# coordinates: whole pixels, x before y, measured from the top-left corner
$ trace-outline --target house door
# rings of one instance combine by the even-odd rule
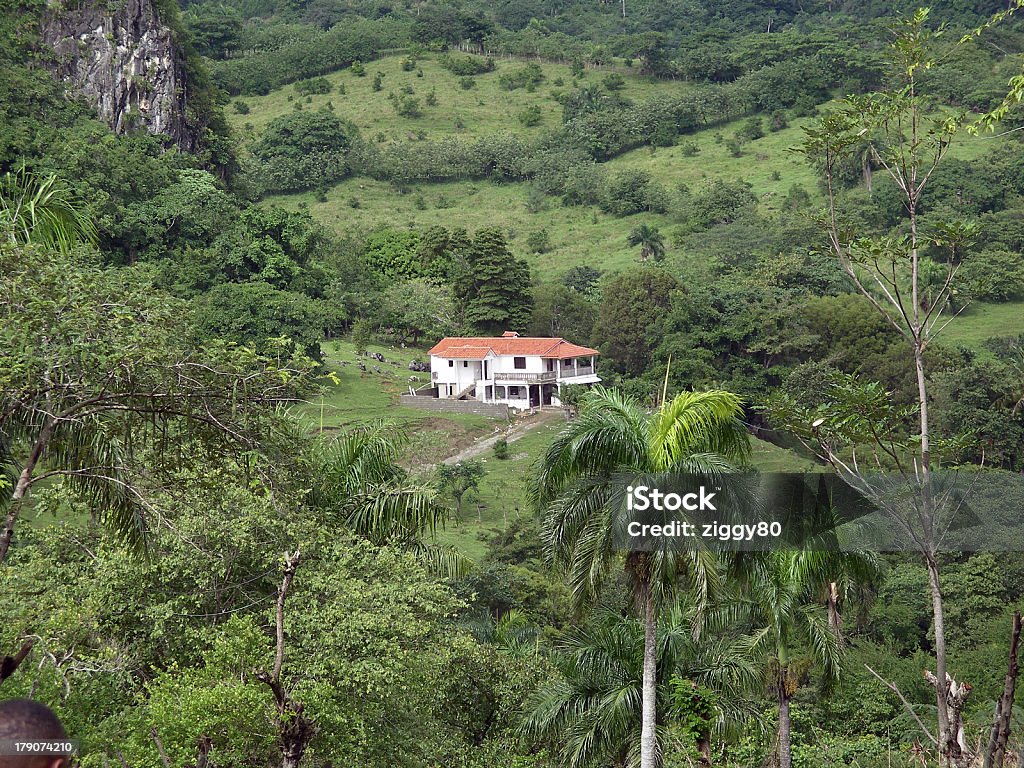
[[[529,385],[529,401],[530,407],[538,407],[540,404],[540,393],[541,385]]]

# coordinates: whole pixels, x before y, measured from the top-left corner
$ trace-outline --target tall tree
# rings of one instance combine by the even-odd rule
[[[776,550],[743,559],[740,570],[744,577],[745,611],[752,624],[751,631],[755,639],[751,648],[764,654],[766,661],[768,694],[776,701],[778,709],[778,768],[792,768],[790,701],[810,668],[817,666],[825,682],[831,684],[838,679],[841,657],[841,647],[839,639],[830,626],[828,616],[816,602],[814,592],[816,584],[811,572],[801,564],[802,551]]]
[[[555,744],[562,765],[573,768],[597,764],[627,765],[635,761],[640,732],[645,631],[642,622],[617,612],[602,611],[583,627],[569,631],[558,644],[556,662],[560,675],[537,690],[528,704],[523,730],[530,738]],[[761,674],[750,651],[750,637],[722,632],[724,624],[707,625],[705,613],[692,604],[673,606],[659,617],[657,696],[662,714],[658,726],[671,728],[674,719],[691,713],[695,690],[705,712],[698,727],[683,734],[689,741],[689,749],[707,750],[712,730],[721,734],[756,717],[752,695]],[[679,706],[679,690],[688,690],[686,707]]]
[[[613,538],[622,499],[613,477],[617,473],[641,474],[661,472],[726,471],[749,455],[749,437],[740,420],[742,409],[738,396],[724,391],[685,392],[664,403],[652,417],[636,401],[605,388],[596,388],[584,400],[580,415],[558,435],[545,454],[530,493],[543,518],[543,542],[549,557],[566,571],[576,604],[581,607],[595,600],[613,565],[622,562],[623,553],[616,551]],[[691,586],[695,603],[705,603],[718,578],[714,556],[701,550],[682,553],[629,551],[623,557],[634,606],[644,626],[641,721],[639,755],[641,768],[653,768],[657,764],[656,717],[656,627],[659,608],[665,604],[683,581]]]
[[[529,322],[532,303],[530,272],[528,264],[511,253],[505,234],[496,228],[485,228],[475,234],[466,250],[464,259],[454,267],[453,288],[458,310],[463,310],[465,322],[483,332],[499,333],[505,330],[524,330]]]
[[[637,268],[614,276],[603,285],[601,311],[594,329],[592,343],[600,346],[602,354],[612,368],[622,373],[639,376],[646,370],[650,362],[652,346],[651,329],[672,305],[673,297],[681,290],[681,284],[669,272],[655,268]]]
[[[914,496],[895,515],[923,558],[929,575],[936,670],[934,675],[940,761],[944,765],[964,766],[971,760],[957,730],[958,705],[953,700],[961,686],[949,675],[938,547],[944,527],[931,476],[938,458],[934,453],[926,352],[950,320],[947,313],[966,249],[972,242],[977,227],[963,222],[936,223],[926,230],[921,223],[922,199],[965,119],[965,114],[936,113],[921,88],[921,78],[935,63],[936,38],[942,33],[931,30],[926,8],[897,23],[892,51],[895,84],[888,90],[848,99],[842,108],[823,118],[818,126],[806,129],[805,153],[823,166],[828,205],[824,225],[832,252],[851,283],[899,334],[914,362],[916,386],[916,433],[912,441],[899,438],[901,418],[879,387],[849,382],[832,388],[829,407],[810,414],[782,403],[783,420],[815,448],[820,457],[864,488],[862,470],[840,455],[841,447],[868,443],[898,469]],[[837,187],[839,167],[862,149],[865,137],[869,137],[872,161],[887,174],[897,189],[906,216],[898,234],[872,237],[851,228],[845,220]]]

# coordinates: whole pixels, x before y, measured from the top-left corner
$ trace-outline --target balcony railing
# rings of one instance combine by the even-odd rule
[[[493,375],[495,381],[512,381],[534,383],[556,382],[556,372],[544,372],[495,372]]]

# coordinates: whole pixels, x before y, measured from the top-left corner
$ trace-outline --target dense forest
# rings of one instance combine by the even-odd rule
[[[1016,685],[1024,580],[1024,3],[940,1],[923,11],[916,3],[651,0],[106,0],[0,0],[0,698],[34,698],[51,706],[81,747],[72,764],[88,768],[444,766],[531,768],[1022,766],[1024,722]],[[761,552],[625,550],[614,543],[615,482],[625,473],[829,472],[867,493],[876,469],[912,490],[888,511],[909,544],[886,552],[838,547],[833,522],[805,519],[798,542]],[[564,337],[600,350],[601,387],[565,393],[566,411],[510,424],[478,415],[426,416],[397,404],[440,337],[501,334]],[[993,531],[984,546],[947,544],[949,487],[987,493]],[[456,462],[461,452],[498,434],[494,448]]]

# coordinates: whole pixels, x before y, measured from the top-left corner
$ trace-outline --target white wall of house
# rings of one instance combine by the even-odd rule
[[[470,386],[483,378],[484,361],[478,360],[452,360],[431,356],[432,385],[438,386],[438,396],[442,398],[457,395]],[[489,368],[494,358],[490,355],[491,359],[486,361]]]
[[[596,374],[596,358],[591,356],[564,360],[537,356],[494,355],[492,351],[482,360],[451,359],[438,356],[431,356],[432,385],[437,386],[439,398],[455,397],[472,385],[476,387],[474,398],[480,402],[506,403],[512,408],[525,409],[531,407],[530,395],[532,386],[535,401],[542,402],[542,384],[553,388],[550,403],[559,407],[557,384],[597,384],[601,380]],[[521,358],[520,367],[516,367],[517,357]],[[501,374],[515,374],[506,378]]]

